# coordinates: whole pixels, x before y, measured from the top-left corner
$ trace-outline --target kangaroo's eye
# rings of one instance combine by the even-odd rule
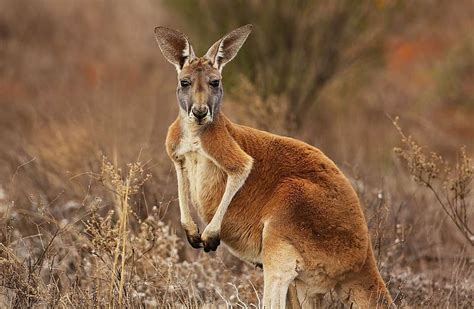
[[[192,83],[188,80],[181,80],[180,83],[181,87],[185,88],[186,87],[190,86],[191,84]]]
[[[208,83],[213,87],[218,87],[220,84],[220,80],[216,79],[217,80],[212,80]]]

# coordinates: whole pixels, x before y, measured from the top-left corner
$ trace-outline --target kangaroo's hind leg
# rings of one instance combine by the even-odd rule
[[[264,227],[263,236],[262,258],[264,271],[264,295],[263,300],[265,309],[276,309],[285,308],[287,299],[287,295],[289,287],[298,274],[297,271],[299,257],[292,245],[287,242],[281,235],[278,229],[271,227],[271,223]]]

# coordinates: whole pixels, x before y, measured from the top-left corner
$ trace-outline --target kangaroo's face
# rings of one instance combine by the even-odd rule
[[[220,71],[214,67],[209,59],[204,58],[194,58],[182,68],[178,75],[178,79],[177,96],[179,104],[181,110],[189,120],[194,122],[200,125],[212,122],[214,116],[219,110],[223,94],[223,91]]]
[[[235,30],[229,33],[216,42],[210,47],[205,56],[201,57],[196,57],[190,42],[185,35],[178,31],[162,27],[155,28],[155,32],[158,44],[165,58],[176,67],[178,78],[177,96],[180,109],[182,116],[189,121],[200,125],[204,125],[212,122],[220,107],[223,95],[222,80],[221,72],[224,65],[233,59],[251,31],[252,25],[246,25]]]

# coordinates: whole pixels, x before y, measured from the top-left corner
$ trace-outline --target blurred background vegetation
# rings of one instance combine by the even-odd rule
[[[399,125],[429,151],[434,150],[456,163],[463,145],[468,156],[474,155],[474,8],[472,0],[366,1],[241,0],[83,1],[42,0],[32,1],[0,0],[0,219],[2,243],[16,249],[21,263],[42,255],[41,244],[53,237],[59,221],[74,225],[80,235],[85,229],[78,218],[87,218],[99,202],[101,215],[117,206],[107,190],[98,180],[104,156],[124,171],[128,162],[141,161],[152,176],[130,202],[138,219],[148,217],[153,209],[159,209],[160,219],[180,236],[174,172],[164,150],[165,131],[177,114],[178,107],[175,96],[176,78],[174,70],[162,57],[156,45],[152,29],[158,25],[166,25],[188,34],[197,54],[204,54],[208,47],[225,33],[242,24],[253,23],[254,30],[238,56],[224,70],[224,113],[236,122],[299,138],[321,149],[340,166],[352,181],[363,202],[382,270],[399,302],[413,305],[460,306],[472,300],[473,250],[442,211],[433,196],[411,180],[408,172],[393,153],[393,147],[400,144],[400,135],[390,119],[400,115]],[[188,260],[203,264],[201,255],[180,245],[175,264]],[[244,265],[221,251],[218,258],[237,275]],[[203,278],[203,282],[214,282],[230,295],[234,289],[226,285],[230,276]],[[56,271],[79,276],[80,263],[75,260]],[[90,257],[78,244],[67,243],[78,257]],[[194,286],[201,293],[196,304],[206,302],[208,290]],[[11,285],[1,301],[11,305]],[[38,278],[48,277],[52,272],[39,269]],[[56,289],[67,291],[65,281]],[[248,270],[257,278],[258,270]],[[165,241],[176,242],[171,235]]]
[[[257,1],[169,1],[168,5],[182,16],[191,31],[192,37],[198,38],[199,42],[211,42],[226,32],[246,23],[253,23],[256,29],[248,42],[249,47],[240,52],[238,62],[228,70],[226,78],[231,80],[230,89],[235,88],[244,79],[253,85],[255,93],[264,100],[265,105],[271,105],[267,100],[270,96],[283,96],[290,106],[285,106],[285,129],[296,132],[302,127],[305,116],[317,103],[319,94],[325,86],[358,62],[362,62],[366,65],[373,65],[380,62],[383,43],[383,31],[389,20],[393,8],[368,2],[358,2],[336,1],[332,2],[316,1]],[[265,114],[271,114],[271,107],[265,106]],[[263,127],[267,119],[262,119],[261,124]]]

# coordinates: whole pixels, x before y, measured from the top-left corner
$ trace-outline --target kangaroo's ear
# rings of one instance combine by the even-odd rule
[[[207,58],[212,62],[213,66],[221,71],[225,64],[232,60],[236,55],[239,50],[246,40],[250,33],[252,29],[251,23],[236,29],[229,33],[224,36],[210,47],[205,56]]]
[[[195,56],[193,49],[189,41],[186,36],[182,33],[178,31],[164,27],[155,27],[155,33],[158,44],[164,56],[168,61],[174,65],[179,73],[185,64],[193,59]]]

